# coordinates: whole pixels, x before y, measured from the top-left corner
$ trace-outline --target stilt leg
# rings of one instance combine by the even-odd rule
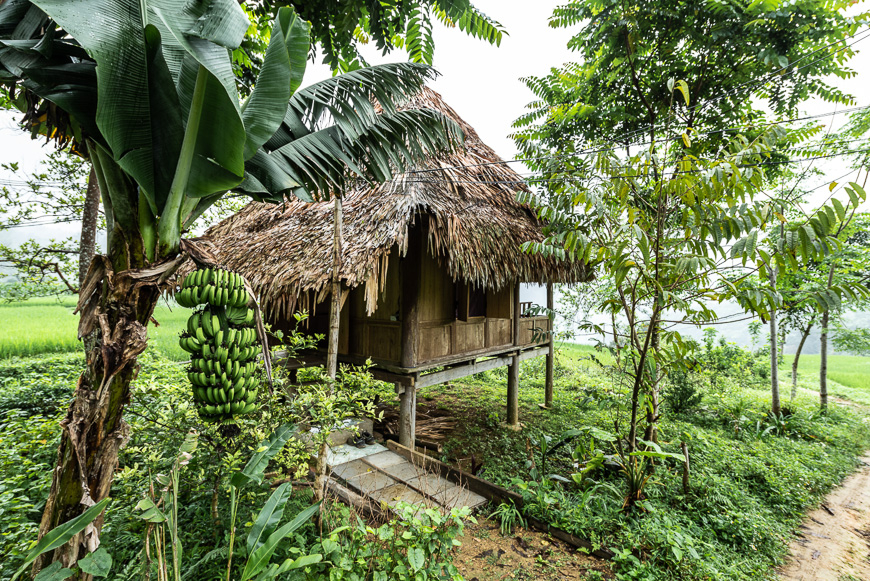
[[[518,356],[513,356],[512,362],[508,367],[507,400],[507,424],[513,428],[519,428],[518,392],[519,388],[519,370],[520,362]]]
[[[403,392],[400,395],[399,432],[399,443],[403,446],[413,449],[414,445],[416,428],[416,390],[412,387],[405,387]]]

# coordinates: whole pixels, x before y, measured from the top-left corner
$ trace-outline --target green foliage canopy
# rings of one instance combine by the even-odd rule
[[[242,103],[236,87],[230,52],[239,47],[251,22],[236,2],[219,0],[193,5],[178,1],[112,2],[89,0],[86,6],[51,0],[28,1],[14,0],[0,5],[0,63],[6,84],[19,85],[69,114],[68,127],[58,127],[58,121],[46,113],[42,133],[68,129],[81,142],[88,142],[104,196],[111,246],[115,234],[125,239],[126,252],[152,260],[178,251],[181,232],[228,190],[238,190],[259,199],[278,201],[286,194],[325,195],[342,188],[348,169],[366,179],[384,180],[410,160],[458,140],[458,131],[452,123],[432,112],[398,111],[399,105],[434,73],[425,65],[397,64],[362,70],[299,90],[310,45],[309,26],[290,7],[278,10],[261,70],[251,93]],[[39,119],[26,101],[19,105]],[[376,99],[384,112],[374,109]]]

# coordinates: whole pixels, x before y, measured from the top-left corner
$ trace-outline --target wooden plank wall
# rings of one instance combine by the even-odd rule
[[[366,314],[365,297],[365,288],[361,286],[351,290],[346,306],[348,310],[348,338],[347,349],[339,352],[391,362],[398,363],[401,355],[400,295],[401,287],[398,256],[398,249],[394,248],[390,255],[385,286],[379,296],[376,311],[370,315]]]
[[[456,299],[457,285],[429,252],[423,252],[420,269],[420,300],[418,306],[418,331],[417,366],[466,353],[472,354],[513,344],[512,317],[513,313],[512,288],[508,287],[496,291],[487,289],[487,317],[472,317],[467,321],[456,320]],[[342,308],[340,326],[339,353],[370,358],[399,365],[402,353],[401,306],[402,275],[397,247],[390,254],[385,287],[380,294],[376,311],[369,316],[366,312],[363,286],[352,289]],[[519,340],[521,345],[533,344],[534,327],[548,331],[551,323],[547,317],[520,318]],[[305,331],[312,334],[328,332],[328,301],[315,306]],[[282,321],[278,328],[287,326]],[[468,288],[460,283],[462,289]]]

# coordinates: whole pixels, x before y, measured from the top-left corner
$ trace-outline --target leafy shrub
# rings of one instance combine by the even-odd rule
[[[504,384],[495,377],[464,380],[468,389],[453,389],[444,397],[466,420],[450,438],[452,458],[466,458],[471,454],[484,461],[487,479],[517,491],[523,498],[522,516],[535,518],[618,553],[613,568],[619,579],[675,580],[682,579],[770,579],[806,509],[814,504],[855,468],[858,456],[870,445],[870,419],[861,408],[832,406],[827,416],[816,413],[817,398],[800,394],[780,420],[769,417],[770,392],[752,372],[752,366],[766,364],[766,359],[716,339],[697,351],[697,367],[688,375],[704,399],[690,413],[674,414],[667,400],[659,425],[659,444],[664,452],[679,453],[679,442],[687,441],[691,463],[688,494],[683,491],[681,468],[672,460],[657,462],[634,511],[623,510],[629,482],[600,436],[603,431],[620,431],[614,421],[625,423],[627,387],[608,369],[598,372],[581,364],[587,349],[577,348],[573,374],[556,382],[554,406],[545,412],[536,407],[543,397],[539,376],[520,391],[521,414],[527,428],[518,433],[487,423],[487,416],[502,409]],[[551,454],[566,426],[575,426],[586,435]],[[582,400],[584,394],[592,399],[591,405]],[[533,472],[528,466],[530,459],[537,469]],[[583,395],[576,389],[582,380]],[[546,454],[546,468],[539,460]]]
[[[720,337],[715,329],[707,328],[704,332],[703,348],[698,352],[698,368],[704,372],[710,380],[712,387],[717,390],[720,386],[721,378],[726,377],[736,379],[744,386],[753,385],[767,379],[770,371],[768,362],[763,351],[753,353],[733,343],[728,343],[724,337]]]
[[[663,400],[668,409],[675,413],[685,413],[699,406],[702,401],[703,397],[697,387],[701,379],[699,375],[683,370],[675,370],[669,374],[666,386],[663,392]]]
[[[4,361],[0,369],[0,413],[10,410],[20,410],[29,414],[52,414],[65,409],[72,398],[76,382],[83,367],[83,356],[77,353],[68,353],[25,358],[15,358]]]
[[[56,452],[59,441],[58,416],[44,417],[13,409],[0,413],[0,489],[0,578],[10,579],[32,540],[36,538],[41,514],[48,496],[50,485],[50,476],[56,456]]]
[[[318,580],[328,578],[332,581],[366,579],[381,581],[395,579],[434,580],[462,578],[452,562],[452,549],[461,543],[455,538],[461,535],[466,520],[475,521],[467,507],[455,508],[446,516],[435,509],[426,509],[400,502],[397,507],[401,516],[375,529],[357,518],[356,524],[337,528],[326,537],[310,546],[308,552],[323,555],[324,561],[311,566],[289,579]]]

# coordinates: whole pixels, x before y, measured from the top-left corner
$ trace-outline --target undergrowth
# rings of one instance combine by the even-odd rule
[[[461,416],[460,427],[445,443],[443,460],[456,461],[473,455],[484,464],[480,476],[524,494],[528,514],[616,552],[615,567],[622,579],[774,579],[773,567],[782,560],[802,514],[856,468],[859,455],[870,446],[869,418],[861,409],[835,405],[826,416],[817,412],[818,394],[802,387],[795,401],[784,400],[787,413],[777,419],[769,415],[770,395],[751,355],[731,347],[720,369],[707,360],[698,372],[677,379],[677,392],[687,392],[690,381],[693,394],[682,406],[667,405],[659,426],[659,439],[663,452],[680,453],[680,441],[687,442],[691,460],[689,491],[683,492],[681,464],[671,459],[659,460],[634,510],[626,510],[626,474],[620,471],[618,452],[609,438],[594,438],[595,434],[617,433],[626,420],[625,395],[610,370],[588,359],[591,349],[571,346],[557,355],[555,400],[551,410],[541,410],[537,404],[543,401],[543,375],[540,363],[522,365],[520,391],[522,432],[505,428],[505,372],[497,369],[448,386],[435,386],[420,393]],[[576,428],[588,436],[574,438],[552,451],[567,428]],[[585,465],[592,468],[582,477],[571,480]]]

